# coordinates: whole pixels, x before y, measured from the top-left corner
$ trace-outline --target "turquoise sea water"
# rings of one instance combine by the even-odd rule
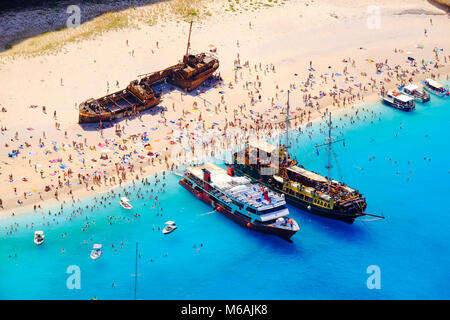
[[[276,237],[246,230],[211,209],[178,185],[178,177],[169,174],[165,180],[167,191],[157,193],[159,200],[150,199],[147,191],[160,189],[162,181],[156,188],[152,177],[150,186],[129,186],[133,208],[131,213],[120,208],[117,198],[93,212],[88,210],[69,221],[71,207],[58,217],[35,213],[17,219],[17,231],[10,235],[6,234],[12,224],[11,220],[0,220],[0,299],[134,299],[135,245],[139,244],[137,299],[450,299],[450,293],[450,211],[449,206],[450,150],[448,140],[450,124],[450,101],[432,96],[432,102],[425,105],[418,104],[415,112],[406,113],[372,102],[371,109],[378,115],[373,118],[366,113],[359,114],[362,119],[353,124],[334,131],[345,135],[346,145],[335,145],[338,162],[334,164],[333,177],[359,190],[366,196],[368,204],[367,212],[386,216],[385,220],[356,222],[352,225],[311,215],[291,206],[289,211],[302,227],[290,243]],[[291,151],[306,168],[326,175],[324,149],[317,155],[313,146],[325,138],[323,122],[315,125],[312,140],[305,134],[300,135]],[[367,267],[377,265],[381,272],[381,289],[367,289]],[[67,270],[70,265],[79,266],[81,289],[67,289]],[[95,261],[88,258],[93,243],[103,243],[104,255]],[[175,220],[179,228],[170,235],[163,235],[160,230],[166,220]],[[45,243],[39,247],[33,244],[33,232],[38,229],[45,230]],[[136,193],[140,187],[145,199],[137,199]],[[80,205],[94,204],[94,199],[88,199]],[[115,216],[112,226],[107,216]],[[82,232],[87,220],[91,226]],[[33,221],[36,228],[26,228]],[[341,126],[337,115],[335,124]],[[141,215],[133,218],[133,212]]]

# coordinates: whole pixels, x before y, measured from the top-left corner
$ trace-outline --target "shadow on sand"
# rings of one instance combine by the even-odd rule
[[[71,15],[71,13],[67,13],[68,7],[74,5],[79,6],[81,13],[81,23],[83,24],[109,12],[119,12],[127,9],[131,7],[141,7],[161,2],[165,2],[169,0],[123,0],[119,1],[111,0],[61,0],[57,1],[39,0],[11,0],[11,1],[0,1],[0,33],[3,35],[0,38],[0,52],[7,50],[13,46],[27,39],[49,32],[60,30],[66,27],[67,20]]]

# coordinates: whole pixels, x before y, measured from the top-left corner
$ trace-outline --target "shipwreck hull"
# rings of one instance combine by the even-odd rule
[[[120,109],[115,111],[99,113],[99,114],[95,113],[91,113],[79,110],[79,124],[86,123],[97,123],[101,121],[103,122],[107,122],[122,119],[122,118],[134,115],[137,111],[140,112],[150,109],[155,106],[160,102],[161,98],[159,98],[145,105],[141,106],[137,106],[134,112],[132,106],[125,109]]]
[[[191,78],[186,79],[177,73],[174,73],[172,77],[169,77],[168,82],[179,87],[188,91],[192,91],[196,89],[211,76],[212,76],[215,71],[219,68],[219,63],[215,63],[213,67]]]

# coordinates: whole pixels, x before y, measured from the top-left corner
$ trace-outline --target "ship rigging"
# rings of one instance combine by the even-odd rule
[[[353,223],[356,218],[367,215],[380,219],[385,217],[369,214],[364,212],[367,205],[365,199],[358,191],[351,188],[342,182],[335,181],[331,177],[331,163],[332,145],[337,142],[344,141],[344,139],[337,139],[331,136],[332,125],[330,112],[328,124],[328,137],[325,143],[316,146],[316,150],[323,146],[327,146],[328,157],[327,172],[327,178],[314,172],[306,170],[302,165],[297,166],[297,161],[289,157],[290,138],[289,133],[290,121],[298,116],[290,117],[289,90],[286,108],[285,129],[286,142],[283,146],[279,135],[279,146],[274,146],[260,140],[253,143],[247,143],[244,149],[233,154],[233,160],[230,165],[238,172],[264,184],[276,191],[284,194],[287,202],[304,210],[311,213],[349,223]]]

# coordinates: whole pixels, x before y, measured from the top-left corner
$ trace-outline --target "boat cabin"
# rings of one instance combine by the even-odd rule
[[[426,80],[425,78],[425,84],[429,86],[432,89],[438,92],[443,93],[446,91],[444,87],[439,83],[432,79],[427,78]]]
[[[398,91],[389,91],[385,97],[385,101],[386,101],[398,108],[403,109],[414,109],[415,107],[415,99]]]
[[[414,95],[417,91],[418,93],[418,89],[419,87],[417,85],[411,84],[409,85],[408,85],[403,88],[403,92],[406,94],[410,95]]]

